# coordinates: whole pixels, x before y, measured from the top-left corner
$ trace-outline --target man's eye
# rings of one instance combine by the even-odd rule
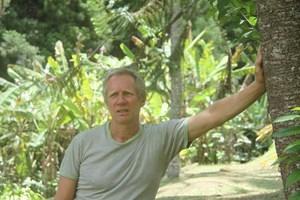
[[[134,94],[127,92],[123,95],[128,96],[132,96]]]
[[[118,95],[115,93],[112,94],[108,97],[112,97],[110,98],[115,97]]]

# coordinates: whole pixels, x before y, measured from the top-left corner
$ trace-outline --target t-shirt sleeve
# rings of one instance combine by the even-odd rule
[[[161,125],[163,145],[164,145],[163,150],[167,160],[167,162],[169,162],[183,149],[188,147],[188,118],[183,118],[181,119],[175,119],[162,123]]]
[[[67,149],[66,148],[65,154],[60,167],[60,174],[61,176],[75,180],[77,180],[79,176],[79,172],[81,160],[81,154],[82,156],[81,150],[80,139],[77,135],[71,142]]]

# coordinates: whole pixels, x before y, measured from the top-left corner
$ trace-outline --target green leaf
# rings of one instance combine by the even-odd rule
[[[88,124],[84,119],[80,118],[78,120],[80,126],[79,129],[81,130],[85,130],[89,128],[90,128]]]
[[[7,72],[11,78],[13,78],[15,80],[22,80],[22,77],[14,70],[10,67],[7,69]]]
[[[288,154],[291,156],[288,156],[285,162],[285,164],[289,165],[293,165],[297,163],[299,163],[300,159],[300,157],[297,157],[293,154]]]
[[[17,73],[23,78],[21,79],[30,80],[33,78],[35,79],[39,79],[43,78],[42,74],[39,73],[35,71],[25,67],[18,65],[13,65],[13,70]]]
[[[32,112],[25,109],[19,108],[15,109],[14,108],[13,112],[16,116],[17,117],[27,119],[34,119],[34,116]]]
[[[45,136],[47,130],[42,131],[44,132],[36,133],[31,133],[31,137],[30,139],[31,139],[28,144],[28,146],[34,147],[35,148],[42,145],[44,142],[46,138],[46,134]]]
[[[293,126],[295,127],[284,128],[280,130],[273,133],[273,137],[277,137],[278,138],[290,136],[295,135],[299,135],[300,133],[300,126]]]
[[[252,17],[246,18],[248,22],[251,26],[255,26],[257,22],[257,18],[253,16],[250,16]]]
[[[122,44],[121,42],[120,47],[124,54],[130,58],[130,59],[135,60],[135,56],[131,50],[123,43]]]
[[[241,77],[249,74],[253,74],[255,71],[255,67],[253,66],[247,66],[249,67],[245,67],[235,70],[232,71],[232,74],[236,76]]]
[[[4,92],[2,93],[0,93],[1,95],[0,101],[0,105],[1,107],[2,103],[6,101],[6,100],[10,100],[14,98],[11,97],[11,93],[12,94],[18,89],[20,88],[17,87],[12,87],[10,88]]]
[[[300,155],[300,140],[298,140],[294,142],[293,143],[288,145],[284,150],[284,152],[289,153],[297,153],[297,151]]]
[[[299,200],[300,198],[300,191],[296,192],[295,192],[290,195],[289,194],[288,200]]]
[[[61,70],[60,70],[58,62],[52,57],[50,56],[49,58],[48,56],[46,68],[49,68],[51,73],[55,73],[53,74],[57,75],[61,74]]]
[[[206,31],[206,29],[205,29],[199,34],[198,35],[191,43],[187,48],[187,50],[188,50],[194,46],[202,37],[205,33]]]
[[[296,107],[290,110],[294,111],[300,111],[300,107]]]
[[[300,169],[296,169],[298,170],[293,170],[288,176],[286,182],[286,186],[289,187],[294,184],[300,181]]]
[[[288,121],[293,120],[299,118],[300,118],[300,115],[292,114],[290,115],[282,116],[277,118],[277,119],[274,120],[274,123],[276,123]]]
[[[79,115],[80,117],[82,113],[76,105],[69,99],[68,99],[64,102],[63,106],[68,110],[71,111],[74,115],[79,117]]]
[[[226,70],[226,66],[225,65],[223,66],[219,68],[218,68],[210,73],[203,84],[205,85],[206,84],[212,80],[217,74],[222,72]]]
[[[163,102],[160,95],[157,93],[153,93],[151,96],[151,98],[149,102],[149,105],[152,111],[152,114],[155,116],[160,116],[161,112],[162,104]]]
[[[7,87],[13,87],[17,85],[15,84],[10,82],[5,79],[0,77],[0,86]]]
[[[93,97],[93,91],[91,87],[91,83],[87,74],[85,73],[87,72],[83,72],[82,75],[82,88],[81,88],[83,96],[88,99],[91,100]]]

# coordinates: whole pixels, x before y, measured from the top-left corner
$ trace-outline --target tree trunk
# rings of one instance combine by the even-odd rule
[[[292,108],[300,105],[300,0],[288,0],[284,1],[272,0],[267,1],[263,0],[257,0],[257,8],[259,20],[259,25],[262,35],[262,41],[264,65],[264,69],[266,78],[266,86],[269,104],[269,111],[272,121],[278,117],[288,112]],[[279,157],[282,155],[284,149],[290,142],[295,141],[296,137],[292,137],[275,139],[276,150]],[[286,185],[286,179],[291,170],[298,166],[287,166],[283,164],[280,164],[280,170],[284,186]],[[299,122],[294,121],[280,124],[273,123],[273,128],[276,132],[278,129],[299,124]],[[285,198],[288,199],[288,195],[293,191],[300,190],[299,184],[290,190],[284,188]]]
[[[171,61],[169,66],[169,70],[171,81],[171,103],[170,118],[174,119],[182,117],[183,99],[183,90],[182,71],[180,67],[180,62],[183,48],[182,44],[183,42],[183,38],[187,22],[181,17],[175,21],[171,26],[170,32],[171,44]],[[172,178],[179,177],[180,171],[180,159],[178,154],[170,163],[166,173],[168,177]],[[174,1],[172,8],[172,18],[178,15],[181,11],[180,4],[179,6],[180,1]]]

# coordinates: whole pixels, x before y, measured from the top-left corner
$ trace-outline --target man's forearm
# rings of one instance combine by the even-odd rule
[[[217,119],[215,126],[217,126],[232,118],[244,110],[260,97],[265,91],[265,85],[257,82],[254,82],[248,86],[244,89],[235,94],[229,96],[217,101],[212,105],[208,108],[208,112],[213,115],[214,115],[215,119]]]
[[[188,122],[189,130],[189,138],[190,142],[199,137],[205,133],[209,130],[218,126],[222,124],[226,121],[232,118],[244,110],[260,97],[265,91],[265,86],[264,82],[265,82],[263,70],[263,66],[262,55],[261,50],[259,50],[257,55],[255,69],[255,82],[254,82],[244,89],[232,95],[217,101],[205,110],[201,112],[194,116],[190,117]]]

